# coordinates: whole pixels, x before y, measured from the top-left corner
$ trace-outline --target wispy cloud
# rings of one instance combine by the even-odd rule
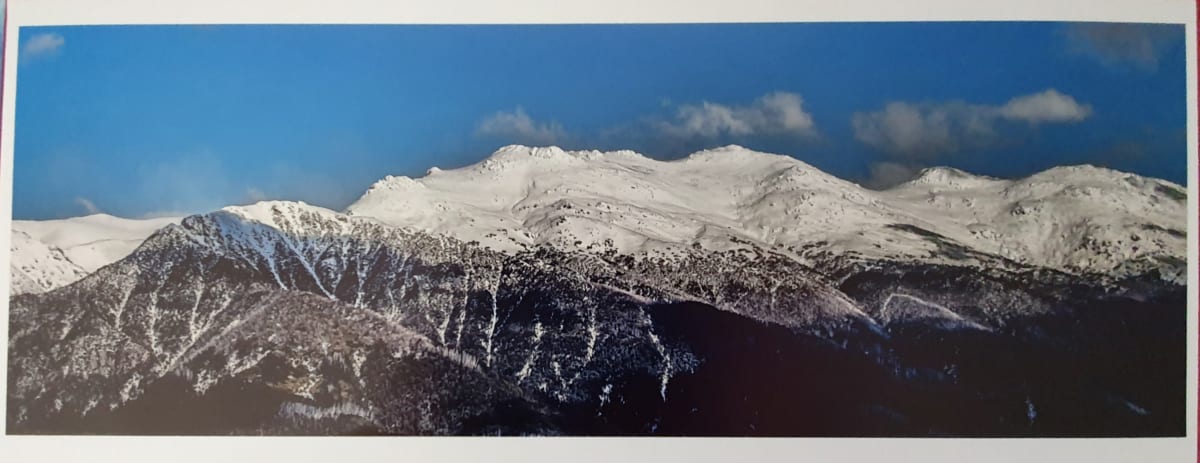
[[[1081,122],[1092,115],[1092,107],[1054,89],[1048,89],[1041,92],[1014,97],[1002,105],[972,104],[960,101],[933,103],[892,102],[878,110],[853,114],[851,122],[857,140],[884,153],[889,160],[871,168],[873,177],[866,183],[882,186],[897,183],[904,172],[914,173],[921,167],[943,159],[946,155],[966,149],[976,149],[989,146],[997,142],[1003,122],[1022,124],[1032,126],[1044,124]]]
[[[706,101],[699,104],[681,105],[672,119],[658,122],[657,126],[666,135],[684,138],[692,137],[715,138],[722,136],[781,135],[794,135],[804,137],[815,136],[817,132],[812,115],[805,111],[802,98],[798,94],[786,92],[773,92],[760,97],[748,105],[725,105]]]
[[[27,40],[22,48],[22,52],[25,56],[32,57],[43,56],[52,54],[62,49],[65,45],[65,39],[60,35],[56,33],[41,33],[32,36]]]
[[[260,202],[268,199],[268,196],[260,189],[251,187],[246,190],[245,196],[248,201],[252,203]]]
[[[90,215],[97,214],[103,211],[95,205],[93,201],[83,197],[76,197],[74,201],[78,205],[83,208],[86,214]]]
[[[1091,57],[1109,65],[1132,65],[1137,68],[1151,71],[1156,70],[1163,55],[1172,47],[1183,43],[1184,29],[1182,25],[1119,23],[1078,23],[1069,25],[1065,28],[1069,51]]]
[[[542,145],[559,143],[566,139],[567,134],[561,125],[556,122],[538,122],[528,115],[522,107],[518,106],[513,111],[501,111],[493,114],[484,119],[479,123],[476,131],[477,135],[491,136],[505,139],[510,142]]]

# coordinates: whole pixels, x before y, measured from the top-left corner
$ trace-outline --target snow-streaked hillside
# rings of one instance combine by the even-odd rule
[[[976,257],[958,252],[964,250],[1077,273],[1100,273],[1123,276],[1165,266],[1167,273],[1182,272],[1186,241],[1186,189],[1168,182],[1089,166],[1060,167],[1014,181],[975,176],[952,168],[928,168],[919,178],[886,191],[874,191],[832,176],[791,157],[762,153],[735,146],[702,151],[675,161],[657,161],[630,151],[567,151],[554,147],[513,146],[503,147],[481,163],[455,170],[432,169],[424,178],[388,177],[378,182],[347,210],[352,215],[373,217],[385,223],[449,235],[508,252],[541,244],[563,249],[611,249],[630,254],[667,252],[698,243],[709,250],[735,248],[746,242],[791,253],[802,260],[818,255],[947,263],[970,261]]]
[[[44,221],[14,220],[12,224],[12,238],[10,264],[13,281],[12,294],[41,292],[71,283],[103,266],[116,261],[130,254],[138,245],[155,231],[169,224],[178,223],[181,218],[127,219],[104,214],[96,214],[82,217]]]
[[[300,202],[266,201],[246,206],[229,206],[216,212],[184,218],[181,226],[165,229],[163,235],[186,236],[186,242],[164,238],[147,242],[143,250],[173,252],[172,247],[199,246],[233,256],[257,269],[283,290],[301,289],[361,305],[376,299],[387,299],[374,303],[386,314],[406,311],[391,296],[380,298],[385,290],[371,290],[371,279],[383,276],[383,284],[411,284],[407,277],[422,280],[410,270],[389,267],[413,259],[380,257],[384,249],[420,249],[420,258],[427,261],[462,260],[470,256],[488,263],[476,265],[464,285],[477,285],[489,279],[486,274],[513,264],[496,263],[512,259],[519,261],[540,253],[515,256],[468,244],[445,234],[433,234],[404,227],[389,226],[369,217],[356,217]],[[715,253],[690,249],[669,259],[610,259],[574,253],[552,253],[559,258],[542,264],[577,275],[594,275],[594,281],[633,281],[644,293],[621,290],[622,295],[641,300],[674,300],[703,301],[714,306],[784,325],[799,327],[851,319],[873,324],[851,299],[826,285],[825,278],[787,258],[775,256]],[[395,293],[404,295],[409,290],[397,289]],[[455,301],[442,301],[443,305],[454,305]],[[758,265],[746,266],[751,258]],[[537,258],[549,259],[548,253]],[[726,292],[737,292],[736,298]]]

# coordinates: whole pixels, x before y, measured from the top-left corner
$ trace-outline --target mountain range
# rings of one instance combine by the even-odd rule
[[[1185,417],[1187,188],[1169,182],[1092,166],[1058,167],[1020,179],[996,179],[940,166],[888,190],[869,190],[793,158],[727,146],[664,162],[629,151],[568,151],[553,147],[506,146],[475,165],[449,170],[433,168],[422,178],[385,176],[342,212],[297,202],[268,201],[179,218],[133,220],[101,215],[51,221],[14,221],[12,231],[8,395],[9,433],[774,435],[781,436],[1182,436]]]

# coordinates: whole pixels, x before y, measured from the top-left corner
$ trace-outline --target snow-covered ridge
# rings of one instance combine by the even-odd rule
[[[947,243],[1029,264],[1081,273],[1134,274],[1170,262],[1181,263],[1186,249],[1186,188],[1164,181],[1091,166],[1057,167],[1022,179],[1010,180],[975,175],[948,167],[927,168],[916,179],[884,191],[874,191],[830,175],[792,157],[758,152],[734,145],[699,152],[673,161],[658,161],[630,151],[569,151],[558,148],[511,145],[502,148],[478,164],[451,170],[434,170],[424,178],[388,177],[378,182],[346,211],[351,215],[372,217],[384,223],[452,236],[508,252],[535,246],[551,246],[562,249],[610,249],[629,254],[658,253],[697,243],[708,249],[737,248],[742,242],[804,254],[842,255],[850,252],[865,258],[954,261],[944,250]]]
[[[620,251],[644,250],[690,242],[714,233],[723,235],[714,239],[726,241],[722,228],[740,228],[743,204],[760,201],[765,190],[785,188],[801,177],[813,177],[800,183],[840,189],[845,182],[789,157],[759,153],[735,146],[700,152],[683,159],[663,163],[630,151],[599,152],[507,146],[478,164],[454,170],[442,170],[422,178],[389,177],[375,184],[364,196],[346,210],[352,215],[374,217],[386,223],[450,235],[506,251],[544,244],[612,242]]]
[[[128,255],[155,231],[169,224],[178,223],[181,218],[173,217],[146,219],[127,219],[104,214],[95,214],[81,217],[41,221],[23,220],[12,220],[10,266],[13,279],[13,294],[41,292],[71,283],[96,270]]]
[[[636,255],[669,255],[694,246],[716,251],[756,246],[787,254],[804,263],[857,258],[976,265],[981,254],[1072,272],[1126,276],[1157,269],[1169,279],[1183,281],[1186,244],[1186,189],[1170,182],[1091,166],[1063,166],[1015,180],[979,176],[948,167],[927,168],[915,179],[888,190],[874,191],[825,173],[792,157],[758,152],[734,145],[702,151],[673,161],[658,161],[632,151],[569,151],[558,148],[509,145],[476,164],[458,169],[432,169],[421,179],[387,175],[342,213],[298,202],[274,201],[227,207],[208,216],[238,240],[253,240],[263,226],[297,237],[352,234],[362,220],[470,241],[507,253],[544,245],[565,251],[614,252]],[[12,270],[15,293],[42,291],[67,284],[131,253],[148,235],[180,218],[134,220],[98,215],[61,220],[13,222]]]

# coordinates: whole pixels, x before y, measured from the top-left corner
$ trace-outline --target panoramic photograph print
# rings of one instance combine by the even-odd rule
[[[175,25],[19,27],[16,72],[5,420],[7,434],[929,437],[1185,437],[1188,347],[1188,115],[1184,25],[1172,24],[1020,22],[519,25]]]

